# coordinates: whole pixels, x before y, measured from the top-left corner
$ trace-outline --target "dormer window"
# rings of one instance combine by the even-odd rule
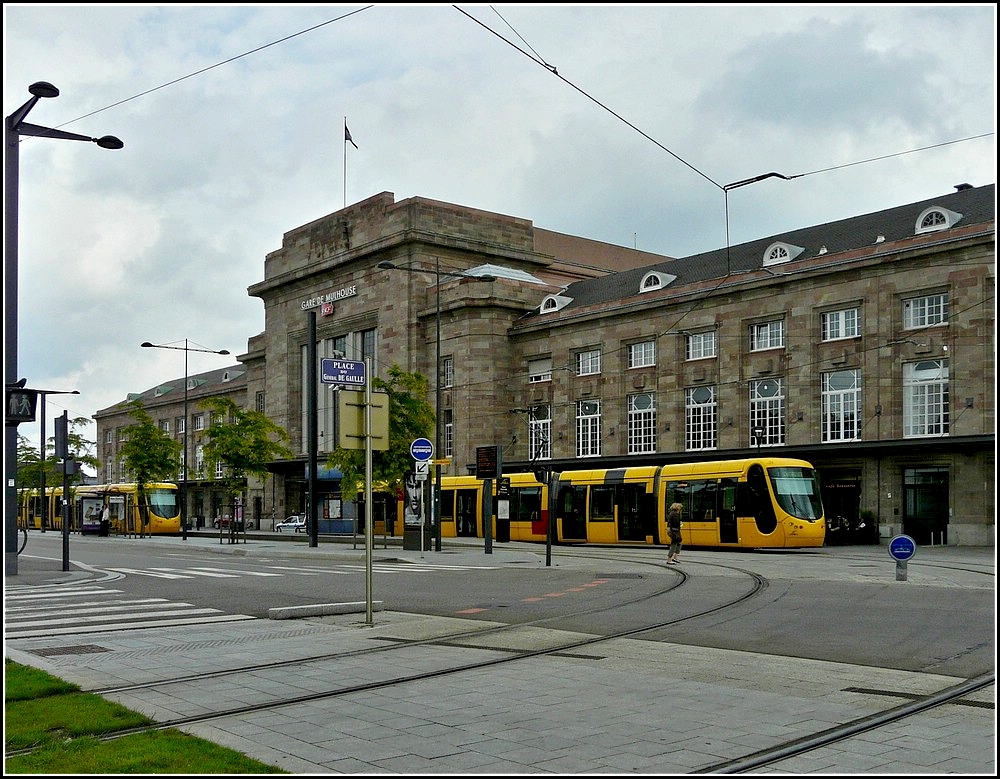
[[[154,392],[154,397],[160,397],[172,391],[174,389],[167,385],[162,385],[164,386],[157,387]]]
[[[915,226],[915,234],[917,235],[934,232],[951,228],[961,220],[962,215],[939,206],[934,206],[924,210],[918,217]]]
[[[543,314],[560,310],[571,302],[572,298],[559,295],[548,295],[542,302],[539,308],[539,313]]]
[[[648,292],[654,290],[660,289],[667,286],[677,278],[674,274],[667,274],[653,271],[648,273],[642,278],[639,288],[640,293]]]
[[[764,267],[780,264],[793,260],[803,252],[805,248],[781,242],[777,242],[770,245],[765,251],[763,257],[763,263]]]

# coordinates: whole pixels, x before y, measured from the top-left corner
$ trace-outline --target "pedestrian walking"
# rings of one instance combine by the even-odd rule
[[[680,503],[675,502],[668,508],[667,521],[667,527],[670,540],[670,546],[667,559],[667,564],[677,564],[678,558],[682,543],[681,530],[683,507]]]

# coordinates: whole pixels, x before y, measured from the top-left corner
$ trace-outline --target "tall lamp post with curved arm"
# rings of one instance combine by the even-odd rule
[[[92,137],[27,123],[23,120],[41,98],[56,98],[60,91],[50,83],[39,81],[30,85],[28,90],[32,97],[5,119],[5,248],[4,253],[5,277],[5,386],[10,387],[17,386],[18,358],[18,275],[19,145],[21,136],[86,141],[107,149],[121,149],[125,144],[115,136]],[[17,427],[5,424],[5,466],[7,481],[5,495],[5,575],[17,575],[17,530],[16,523],[17,501],[16,475],[17,471]]]
[[[141,344],[141,348],[155,348],[185,351],[184,366],[184,384],[183,405],[184,423],[182,443],[183,447],[182,460],[181,509],[182,540],[187,540],[188,524],[187,499],[188,461],[188,428],[189,424],[188,413],[188,353],[192,351],[222,355],[230,355],[228,350],[214,350],[203,348],[190,347],[188,339],[184,339],[184,346],[159,345],[146,341]]]
[[[440,257],[435,257],[434,270],[397,264],[387,261],[379,262],[377,268],[388,270],[398,270],[414,273],[433,273],[435,277],[436,311],[435,366],[435,414],[436,420],[435,443],[435,455],[442,458],[442,432],[441,355],[441,302],[440,291],[441,277],[458,278],[468,278],[480,281],[491,282],[496,281],[496,277],[489,274],[480,275],[454,271],[440,271]],[[442,476],[441,467],[437,466],[435,470],[435,480],[433,516],[435,524],[435,551],[441,551],[441,525],[440,508]]]

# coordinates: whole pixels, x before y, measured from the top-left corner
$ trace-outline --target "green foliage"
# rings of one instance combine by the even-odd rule
[[[120,449],[120,454],[128,471],[134,475],[135,481],[142,485],[150,483],[175,480],[177,475],[182,446],[157,426],[151,416],[145,409],[141,400],[133,400],[122,404],[137,422],[124,429],[124,440]]]
[[[30,667],[16,665],[8,657],[5,661],[4,688],[5,702],[9,702],[54,695],[58,695],[79,691],[79,687],[57,678],[43,671]]]
[[[267,475],[267,464],[275,459],[293,457],[294,453],[284,442],[288,441],[287,432],[261,412],[244,410],[233,399],[224,397],[212,397],[201,402],[201,406],[211,410],[211,423],[205,432],[207,442],[203,448],[206,465],[213,468],[219,462],[229,467],[224,478],[229,494],[234,495],[242,490],[247,476],[252,475],[261,478]]]
[[[125,438],[120,449],[120,454],[127,470],[132,473],[137,484],[137,501],[144,525],[148,523],[148,501],[146,485],[153,482],[172,481],[176,478],[182,445],[173,439],[156,425],[150,414],[146,411],[141,400],[133,400],[122,404],[137,423],[124,428]]]
[[[154,730],[102,741],[98,735],[150,724],[152,720],[96,695],[79,692],[77,687],[44,672],[5,659],[5,749],[4,774],[94,775],[143,774],[274,774],[287,772],[252,759],[235,751],[174,729]],[[12,755],[11,750],[31,749],[29,753]]]
[[[54,457],[54,436],[46,440],[45,453],[45,460],[41,460],[41,451],[19,432],[17,444],[17,480],[19,485],[25,487],[38,487],[41,482],[41,471],[44,466],[46,486],[62,485],[63,475],[57,471],[57,461]],[[71,458],[95,471],[99,470],[100,464],[99,459],[89,453],[96,443],[83,437],[77,430],[85,427],[90,423],[87,417],[77,417],[69,420],[68,431],[68,448]],[[83,472],[79,468],[68,480],[71,485],[83,483]]]
[[[432,436],[436,419],[433,407],[428,400],[428,379],[421,374],[404,372],[397,364],[388,370],[388,380],[373,377],[371,389],[386,392],[388,396],[389,426],[389,448],[384,451],[374,451],[372,458],[372,482],[387,483],[390,489],[400,489],[405,474],[413,469],[414,463],[409,447],[413,439]],[[341,488],[343,500],[353,500],[363,488],[365,477],[365,458],[363,450],[344,449],[339,447],[329,455],[326,466],[340,469],[343,474]]]

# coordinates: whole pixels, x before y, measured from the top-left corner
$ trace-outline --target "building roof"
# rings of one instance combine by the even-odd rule
[[[246,367],[241,364],[234,365],[188,376],[188,391],[189,399],[201,399],[205,397],[246,389]],[[184,394],[184,377],[179,377],[159,384],[142,392],[128,394],[122,403],[140,400],[146,408],[182,401]],[[121,413],[120,403],[94,413],[94,418]]]
[[[955,227],[993,223],[995,219],[995,184],[975,188],[960,184],[953,193],[872,213],[774,235],[737,245],[572,283],[553,298],[552,309],[562,312],[616,302],[639,294],[641,283],[651,274],[659,274],[662,288],[672,288],[741,274],[780,264],[767,262],[764,257],[773,247],[775,256],[781,255],[786,247],[791,252],[802,251],[795,257],[802,259],[833,255],[916,237],[918,219],[930,208],[942,209]],[[525,315],[524,319],[542,316],[537,308]]]

